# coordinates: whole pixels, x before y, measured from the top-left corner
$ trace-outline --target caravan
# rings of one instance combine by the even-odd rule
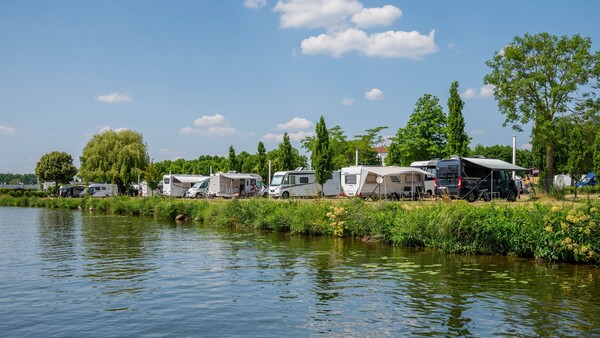
[[[320,190],[320,185],[316,182],[315,171],[311,170],[302,170],[302,168],[295,169],[297,170],[276,172],[273,176],[269,189],[269,196],[276,198],[282,198],[286,199],[290,197],[317,197]],[[323,186],[322,196],[339,196],[340,192],[340,171],[333,171],[331,179],[327,180]]]
[[[428,196],[434,196],[435,194],[434,180],[436,172],[436,168],[438,159],[434,159],[427,161],[416,161],[411,163],[409,167],[413,167],[421,169],[431,174],[427,176],[426,175],[424,183],[425,194]]]
[[[210,176],[210,181],[208,193],[208,198],[221,197],[227,198],[238,197],[244,197],[255,196],[266,197],[268,193],[267,187],[263,184],[261,176],[257,174],[250,174],[231,172],[224,173],[220,172]]]
[[[424,191],[424,182],[429,173],[419,168],[390,166],[384,167],[362,166],[354,166],[341,169],[341,184],[343,192],[342,196],[369,198],[375,199],[380,198],[391,198],[395,199],[406,198],[416,199],[421,196]]]
[[[191,188],[195,183],[207,178],[207,176],[197,175],[188,175],[178,174],[174,175],[170,174],[163,176],[163,187],[162,194],[166,196],[180,197],[184,197],[189,188]]]
[[[118,194],[118,188],[116,184],[109,184],[93,183],[88,186],[87,191],[88,195],[92,197],[102,197],[117,196]]]

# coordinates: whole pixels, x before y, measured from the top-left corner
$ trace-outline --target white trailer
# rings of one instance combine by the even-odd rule
[[[162,194],[166,196],[179,197],[184,197],[187,191],[197,182],[207,178],[207,176],[197,175],[170,174],[169,174],[163,176],[163,187]]]
[[[89,196],[94,197],[107,197],[114,196],[118,195],[118,188],[116,184],[93,183],[88,186],[87,191]]]
[[[276,172],[273,176],[269,189],[269,196],[276,198],[282,198],[286,199],[290,197],[317,197],[321,187],[316,181],[315,171],[311,170],[303,170],[299,168],[295,170]],[[328,197],[339,196],[341,191],[340,180],[340,171],[333,171],[331,179],[327,180],[323,186],[322,195]]]
[[[210,179],[208,194],[209,198],[219,197],[230,198],[234,197],[265,196],[268,194],[268,188],[263,184],[261,175],[250,173],[243,173],[229,172],[225,173],[219,172],[209,177]]]
[[[418,198],[424,191],[424,179],[431,174],[418,168],[389,166],[385,167],[361,166],[354,166],[342,168],[341,175],[342,196],[352,197],[375,198]]]

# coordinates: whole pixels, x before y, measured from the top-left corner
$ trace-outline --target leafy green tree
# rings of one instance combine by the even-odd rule
[[[238,171],[238,164],[234,147],[231,145],[230,144],[228,156],[229,166],[228,165],[229,170],[234,171]]]
[[[256,171],[260,176],[264,178],[266,182],[270,181],[270,178],[268,178],[268,166],[266,153],[266,149],[263,142],[259,141],[257,148],[257,164]]]
[[[484,83],[495,86],[494,95],[501,113],[505,115],[503,126],[510,125],[517,131],[522,131],[522,125],[532,122],[532,142],[535,150],[545,150],[545,161],[543,169],[545,171],[544,188],[549,193],[555,170],[555,148],[556,120],[559,116],[580,114],[583,106],[595,93],[590,91],[596,88],[600,72],[600,52],[591,53],[591,39],[584,38],[579,35],[558,37],[547,33],[533,35],[526,34],[522,37],[515,37],[512,42],[485,63],[492,71],[484,77]]]
[[[149,159],[146,145],[141,134],[134,131],[129,130],[119,131],[110,130],[94,135],[86,145],[80,158],[81,166],[78,175],[88,182],[94,181],[112,183],[116,184],[122,194],[126,193],[132,182],[137,181],[137,177],[145,171],[149,163]]]
[[[318,184],[321,185],[321,192],[324,183],[329,179],[332,178],[332,153],[329,142],[329,134],[323,116],[321,116],[319,121],[316,126],[316,141],[312,150],[311,160],[313,169],[315,170],[315,177]]]
[[[595,137],[593,153],[593,169],[595,174],[600,176],[600,131]]]
[[[36,165],[35,172],[40,182],[56,182],[55,187],[57,187],[59,183],[68,184],[77,173],[77,169],[73,164],[73,160],[71,156],[65,152],[53,151],[42,156]]]
[[[293,148],[291,144],[289,136],[287,132],[285,132],[283,138],[283,142],[279,146],[279,154],[281,157],[281,170],[292,170],[294,165],[293,152]]]
[[[157,189],[158,188],[158,184],[162,181],[163,177],[164,174],[160,172],[157,165],[152,162],[150,162],[143,174],[143,178],[146,182],[151,191],[153,191]]]
[[[427,160],[433,158],[443,158],[446,152],[446,117],[441,106],[440,107],[438,98],[429,94],[426,94],[418,100],[414,109],[405,127],[399,129],[395,137],[393,138],[391,147],[392,155],[388,154],[388,164],[407,165],[416,160]]]
[[[494,159],[498,159],[502,160],[506,162],[512,163],[512,147],[505,145],[495,145],[486,147],[478,143],[471,151],[475,155],[480,155],[486,158]],[[531,150],[523,149],[516,149],[516,165],[520,166],[524,168],[531,168],[534,166],[533,161],[533,155]]]
[[[468,147],[471,139],[465,131],[465,125],[464,118],[462,114],[464,103],[460,97],[458,90],[459,83],[455,80],[451,85],[450,92],[450,96],[447,103],[449,111],[447,125],[447,154],[452,155],[467,156],[469,151]]]
[[[570,131],[570,138],[569,151],[567,165],[567,170],[570,174],[576,186],[579,181],[581,176],[587,172],[585,163],[585,159],[590,157],[590,155],[586,148],[582,146],[584,142],[583,136],[581,132],[581,128],[575,125]],[[577,189],[575,189],[575,199],[577,196]]]

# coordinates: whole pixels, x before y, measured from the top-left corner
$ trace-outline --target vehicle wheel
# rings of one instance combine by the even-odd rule
[[[282,198],[284,199],[288,199],[289,197],[290,196],[288,191],[284,191],[282,194]]]
[[[470,202],[475,202],[477,197],[476,198],[475,192],[471,191],[466,197],[467,201]]]

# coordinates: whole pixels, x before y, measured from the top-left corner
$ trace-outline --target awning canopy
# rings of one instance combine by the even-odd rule
[[[209,178],[208,176],[197,176],[179,175],[172,175],[173,180],[182,183],[195,183],[203,180]]]
[[[510,163],[497,159],[475,158],[467,158],[463,157],[462,160],[480,166],[493,170],[504,171],[528,171],[529,169],[514,165]]]
[[[261,180],[260,176],[255,174],[234,173],[220,173],[221,176],[231,179],[250,179]]]
[[[361,175],[359,184],[357,192],[361,192],[365,184],[367,177],[370,173],[375,174],[384,178],[383,184],[385,185],[390,182],[387,178],[391,176],[402,176],[411,175],[423,177],[419,180],[421,182],[425,181],[422,179],[426,176],[432,176],[432,174],[418,168],[410,167],[387,166],[385,167],[373,167],[365,166],[361,168]],[[412,186],[415,183],[411,183]]]

